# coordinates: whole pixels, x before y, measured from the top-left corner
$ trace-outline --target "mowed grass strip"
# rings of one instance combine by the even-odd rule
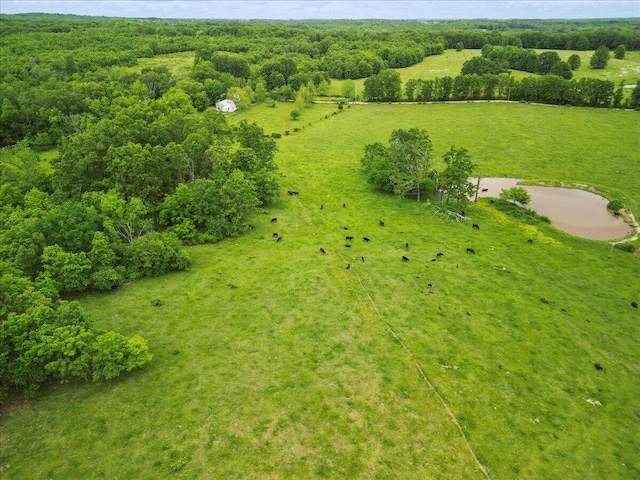
[[[255,220],[256,228],[241,238],[189,249],[195,262],[188,272],[139,281],[109,295],[87,295],[81,299],[99,326],[146,336],[156,357],[147,367],[110,383],[67,385],[45,391],[37,400],[12,399],[2,414],[0,454],[7,478],[79,477],[300,478],[483,478],[449,417],[399,344],[386,331],[393,328],[454,412],[477,454],[493,478],[632,478],[639,473],[637,399],[640,395],[637,324],[638,312],[629,305],[639,294],[640,266],[637,257],[610,248],[606,243],[583,240],[559,232],[547,225],[526,226],[504,216],[486,200],[465,209],[481,229],[443,219],[423,204],[374,192],[363,179],[359,163],[365,143],[386,142],[394,128],[425,128],[431,133],[437,158],[451,145],[469,148],[484,173],[584,182],[617,189],[637,202],[640,189],[634,157],[638,117],[635,113],[525,105],[462,104],[454,105],[369,105],[350,108],[278,142],[282,188],[300,191],[300,197],[283,196]]]

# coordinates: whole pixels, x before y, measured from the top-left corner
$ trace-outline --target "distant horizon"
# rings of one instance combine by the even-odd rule
[[[0,14],[18,14],[35,13],[126,18],[254,20],[409,20],[428,21],[451,20],[570,20],[609,19],[627,19],[640,18],[640,0],[556,0],[399,0],[395,1],[361,0],[194,0],[116,0],[112,1],[96,0],[3,0],[0,4]]]

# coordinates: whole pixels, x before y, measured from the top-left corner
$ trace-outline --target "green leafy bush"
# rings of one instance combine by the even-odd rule
[[[175,234],[168,232],[159,233],[153,232],[139,237],[133,241],[125,251],[125,263],[129,278],[135,279],[147,276],[157,276],[172,270],[182,270],[187,268],[190,264],[190,259],[187,253],[183,249],[180,241]]]
[[[611,210],[616,212],[624,208],[623,204],[620,200],[616,200],[618,199],[610,201],[607,205],[607,209]]]

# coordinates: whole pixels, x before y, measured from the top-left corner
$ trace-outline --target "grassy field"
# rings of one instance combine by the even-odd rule
[[[301,116],[296,120],[291,119],[290,114],[294,107],[293,103],[281,102],[276,102],[275,106],[271,107],[266,104],[255,105],[248,109],[241,109],[227,116],[232,123],[245,120],[259,124],[264,130],[266,134],[279,133],[284,136],[288,130],[289,134],[294,134],[296,129],[300,131],[318,122],[331,117],[334,112],[338,112],[338,108],[335,104],[325,103],[326,104],[319,103],[304,109]]]
[[[150,58],[142,58],[138,59],[138,66],[129,68],[133,71],[141,71],[144,67],[152,68],[162,66],[167,66],[177,81],[183,80],[188,78],[194,65],[194,57],[195,53],[191,51],[154,56]]]
[[[625,59],[619,60],[613,58],[613,52],[606,69],[592,69],[589,64],[593,51],[556,50],[562,60],[567,60],[570,55],[577,54],[581,57],[581,67],[573,72],[575,79],[586,78],[596,78],[613,81],[617,87],[622,84],[635,84],[640,78],[640,52],[633,51],[626,53]],[[443,54],[427,57],[422,62],[407,68],[397,69],[401,76],[403,87],[409,79],[432,79],[439,77],[449,76],[454,77],[460,74],[463,63],[471,58],[482,55],[479,49],[466,49],[460,52],[453,50],[446,50]],[[342,80],[332,80],[329,92],[329,96],[339,97],[341,93]],[[512,70],[510,75],[519,80],[527,76],[536,75],[526,72]],[[364,79],[354,80],[357,92],[364,92]],[[546,50],[535,50],[539,54]],[[630,95],[630,90],[626,93]]]
[[[638,113],[543,106],[472,103],[439,105],[355,105],[278,141],[282,189],[299,190],[299,198],[285,195],[255,219],[256,228],[243,237],[189,249],[194,264],[189,271],[135,282],[112,294],[86,295],[79,299],[100,327],[145,335],[155,358],[146,368],[108,383],[49,386],[38,399],[11,398],[0,417],[0,476],[9,479],[40,478],[396,478],[485,479],[464,438],[492,479],[544,478],[625,479],[640,477],[640,417],[639,313],[629,303],[640,299],[640,259],[599,242],[578,239],[547,226],[522,225],[483,201],[465,210],[481,230],[442,218],[430,206],[374,192],[363,179],[359,164],[364,144],[387,140],[393,129],[419,127],[429,130],[438,157],[452,145],[468,148],[484,174],[583,182],[626,196],[636,207],[640,201],[639,120]],[[288,122],[288,110],[280,105],[270,111],[254,109],[232,118],[264,118],[281,130]],[[436,392],[451,410],[464,433],[463,437]],[[351,248],[345,248],[345,235],[355,236]],[[271,233],[284,237],[277,244]],[[432,263],[437,251],[445,255]]]
[[[570,55],[577,54],[581,57],[581,67],[574,72],[574,78],[578,79],[587,77],[611,80],[618,86],[622,84],[633,84],[640,79],[640,52],[632,51],[626,53],[625,59],[619,60],[613,58],[613,52],[609,63],[605,69],[594,70],[588,65],[593,51],[556,50],[560,56],[562,60],[567,60]],[[479,49],[466,49],[460,52],[449,49],[442,54],[427,57],[421,62],[410,67],[397,69],[401,76],[403,86],[409,79],[432,79],[438,77],[450,76],[454,77],[460,74],[463,62],[481,54]],[[181,52],[172,54],[161,55],[151,58],[141,58],[137,67],[129,67],[128,70],[139,71],[145,67],[168,66],[174,76],[178,81],[188,78],[190,71],[193,66],[194,52]],[[342,80],[332,79],[327,97],[341,97]],[[364,79],[355,79],[356,91],[360,96],[364,91]],[[512,74],[517,80],[533,74],[512,70]],[[546,50],[535,50],[540,54]],[[301,118],[299,122],[304,122],[305,118]]]
[[[438,77],[450,76],[454,77],[460,74],[461,67],[465,61],[473,57],[481,54],[480,50],[467,49],[460,52],[453,50],[445,50],[444,54],[426,57],[423,61],[410,67],[395,69],[400,73],[403,87],[409,79],[432,79]],[[329,92],[329,96],[340,96],[343,81],[334,79],[331,83]],[[356,86],[356,93],[361,96],[364,91],[364,79],[353,80]]]

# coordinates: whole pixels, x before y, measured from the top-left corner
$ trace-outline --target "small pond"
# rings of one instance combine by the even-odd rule
[[[600,196],[583,190],[562,188],[518,185],[522,180],[509,178],[481,178],[478,197],[498,197],[502,189],[507,189],[518,186],[527,190],[533,200],[526,206],[538,214],[548,216],[553,226],[570,234],[594,240],[610,240],[622,238],[631,233],[632,229],[622,218],[616,216],[606,208],[608,200]],[[477,182],[477,178],[469,181]]]

